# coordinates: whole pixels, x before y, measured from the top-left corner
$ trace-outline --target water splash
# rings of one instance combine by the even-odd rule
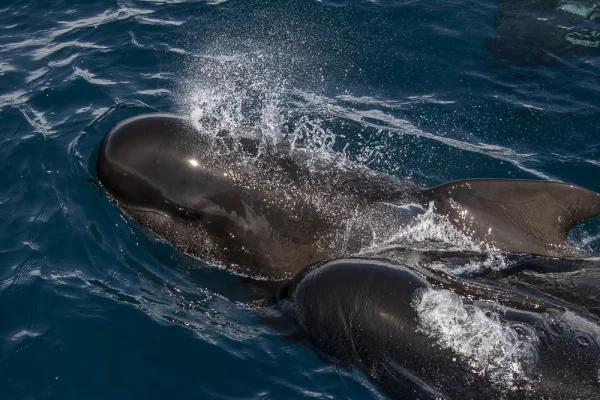
[[[370,245],[362,249],[358,255],[363,256],[371,254],[380,254],[396,248],[408,248],[425,251],[456,252],[470,252],[483,254],[485,258],[477,260],[471,260],[464,264],[460,265],[437,262],[432,263],[427,267],[440,270],[453,275],[471,275],[491,271],[497,271],[507,268],[509,264],[504,254],[497,248],[484,241],[479,241],[455,227],[450,221],[447,216],[436,213],[434,206],[431,202],[426,209],[411,205],[403,206],[412,209],[411,221],[407,221],[408,218],[400,219],[398,226],[392,226],[389,218],[384,218],[379,221],[371,221],[373,233],[380,230],[379,224],[388,229],[388,234],[373,235],[373,240]],[[390,233],[389,229],[395,229]]]
[[[533,329],[521,324],[510,325],[502,321],[497,313],[491,311],[487,312],[463,302],[460,296],[450,291],[431,289],[423,292],[415,298],[413,305],[417,310],[421,333],[436,339],[441,346],[450,349],[467,362],[472,373],[487,377],[499,390],[508,391],[523,389],[529,390],[532,381],[531,372],[538,362],[539,339]]]
[[[225,56],[205,57],[196,74],[200,78],[191,85],[190,100],[188,104],[191,117],[197,129],[214,135],[222,131],[238,134],[242,132],[268,138],[276,138],[281,128],[282,121],[279,102],[286,81],[267,66],[275,61],[261,52]]]

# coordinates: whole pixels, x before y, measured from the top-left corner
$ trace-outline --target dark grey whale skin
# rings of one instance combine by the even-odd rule
[[[457,280],[446,281],[435,275],[422,275],[398,262],[404,252],[382,261],[376,253],[365,259],[347,258],[371,241],[376,224],[378,233],[399,231],[407,222],[403,214],[394,214],[394,207],[408,203],[434,204],[438,211],[447,214],[457,227],[508,252],[531,253],[554,257],[572,257],[578,254],[565,238],[573,223],[600,214],[600,196],[586,189],[556,182],[481,179],[455,182],[429,189],[335,159],[314,159],[302,149],[293,151],[284,145],[263,148],[255,139],[235,139],[222,132],[213,137],[197,132],[186,118],[169,114],[148,114],[122,121],[106,136],[98,155],[97,176],[115,203],[134,219],[185,252],[220,263],[248,277],[291,278],[279,289],[278,302],[292,304],[294,319],[313,348],[347,366],[357,366],[394,398],[508,398],[589,396],[599,392],[597,376],[600,353],[597,340],[582,333],[561,336],[544,325],[538,305],[526,306],[527,300],[508,294],[513,311],[504,314],[505,321],[524,322],[539,329],[542,339],[533,392],[517,388],[508,392],[494,385],[488,377],[471,373],[466,361],[418,330],[417,315],[412,303],[421,289],[451,288],[472,298],[499,301],[499,291],[486,292]]]
[[[533,330],[539,339],[537,346],[537,358],[531,365],[525,363],[523,372],[507,387],[490,375],[471,373],[467,359],[440,345],[437,340],[421,332],[413,303],[422,291],[431,290],[432,286],[423,276],[395,261],[378,259],[340,259],[308,267],[280,290],[279,301],[287,299],[293,304],[293,312],[308,339],[308,345],[346,366],[354,366],[361,369],[393,398],[448,399],[486,399],[495,398],[522,399],[553,398],[560,399],[600,397],[600,383],[597,376],[600,366],[600,345],[592,335],[572,328],[559,319],[540,313],[507,308],[500,314],[504,322]]]
[[[251,276],[286,277],[315,262],[356,250],[362,245],[360,233],[346,239],[341,233],[347,229],[347,221],[355,216],[373,211],[368,207],[379,202],[414,199],[416,185],[373,173],[366,169],[351,165],[343,169],[335,169],[336,160],[317,160],[321,165],[312,169],[307,166],[310,154],[298,152],[291,158],[288,148],[281,147],[257,157],[260,142],[251,139],[211,138],[195,131],[186,118],[168,114],[152,114],[131,118],[117,125],[105,138],[98,157],[97,174],[100,182],[120,208],[136,220],[187,253],[225,264],[232,268],[248,267]]]
[[[452,182],[430,189],[380,173],[373,172],[359,165],[331,158],[314,158],[311,153],[300,148],[293,150],[287,145],[262,146],[258,140],[197,132],[187,118],[161,113],[137,116],[119,123],[105,137],[97,160],[97,177],[119,207],[136,220],[183,251],[237,269],[245,268],[249,276],[288,277],[307,266],[323,260],[349,256],[370,244],[375,236],[392,236],[409,222],[398,206],[410,203],[427,205],[433,202],[438,212],[450,216],[449,220],[474,238],[485,241],[506,252],[527,253],[557,257],[578,256],[577,250],[567,242],[567,233],[576,222],[600,215],[600,195],[583,188],[558,182],[492,179],[478,179]]]

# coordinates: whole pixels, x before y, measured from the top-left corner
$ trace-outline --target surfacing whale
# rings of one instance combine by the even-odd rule
[[[426,291],[449,289],[481,302],[495,301],[506,306],[505,321],[543,327],[540,312],[559,309],[556,304],[540,302],[503,288],[490,288],[440,274],[417,271],[401,262],[410,251],[377,250],[375,244],[394,240],[394,236],[431,205],[466,235],[508,253],[528,253],[546,257],[576,257],[579,251],[567,241],[567,232],[577,222],[600,215],[600,195],[583,188],[558,182],[491,179],[478,179],[453,182],[429,189],[366,168],[335,156],[317,157],[309,150],[289,143],[269,144],[257,139],[235,137],[226,132],[198,132],[187,118],[170,114],[148,114],[127,119],[113,128],[103,141],[97,161],[97,175],[104,188],[122,211],[184,252],[218,263],[246,277],[286,279],[272,295],[280,302],[293,304],[294,316],[312,346],[346,364],[359,367],[393,396],[431,398],[528,397],[531,393],[555,396],[577,393],[581,396],[598,392],[599,346],[595,337],[578,335],[561,341],[551,335],[537,344],[540,358],[526,363],[535,373],[516,376],[510,388],[491,384],[492,371],[472,373],[468,357],[438,345],[434,337],[419,333],[414,302]],[[366,248],[375,250],[360,258],[350,258]],[[558,372],[563,373],[560,385],[554,384]]]
[[[557,182],[493,179],[478,179],[453,182],[429,189],[333,157],[316,159],[310,151],[284,144],[269,147],[257,140],[218,134],[214,137],[197,132],[187,118],[168,114],[150,114],[127,119],[113,128],[103,141],[97,164],[97,175],[104,188],[127,214],[185,252],[237,268],[244,266],[254,275],[264,273],[270,276],[288,276],[307,266],[323,260],[352,255],[378,238],[393,235],[431,203],[453,223],[473,237],[507,252],[530,253],[555,257],[575,256],[579,253],[567,240],[568,231],[576,223],[600,214],[600,195],[581,187]]]
[[[571,326],[562,319],[559,313],[531,311],[503,306],[496,315],[492,311],[496,306],[486,301],[463,304],[448,292],[434,289],[432,284],[410,268],[391,260],[371,259],[341,259],[307,268],[281,289],[280,297],[290,299],[294,315],[306,336],[309,346],[346,366],[355,366],[364,371],[395,399],[451,399],[598,398],[600,387],[597,376],[600,366],[600,347],[597,336]],[[500,317],[486,319],[485,312]]]

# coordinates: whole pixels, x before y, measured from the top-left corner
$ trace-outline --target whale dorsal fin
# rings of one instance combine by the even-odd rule
[[[575,256],[579,254],[578,250],[568,242],[567,235],[572,226],[578,222],[600,215],[600,195],[587,189],[573,185],[558,182],[526,180],[488,179],[473,179],[447,183],[422,192],[424,203],[434,202],[437,212],[447,215],[452,223],[476,239],[485,241],[504,251],[519,253],[531,253],[556,257]]]

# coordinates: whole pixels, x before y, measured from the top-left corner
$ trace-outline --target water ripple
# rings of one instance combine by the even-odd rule
[[[454,179],[484,176],[553,179],[577,183],[599,192],[600,142],[597,131],[600,112],[599,54],[594,46],[594,20],[587,21],[590,30],[567,32],[566,40],[582,42],[576,51],[552,53],[550,64],[524,64],[506,59],[483,46],[488,37],[498,37],[496,19],[501,1],[451,1],[432,4],[412,1],[170,0],[109,0],[103,3],[68,0],[49,2],[26,0],[0,5],[0,121],[2,128],[0,159],[4,178],[0,180],[0,278],[0,385],[7,398],[123,397],[282,398],[384,399],[386,395],[359,371],[325,363],[310,349],[299,345],[263,323],[264,314],[250,307],[244,287],[236,276],[179,253],[120,214],[95,184],[95,157],[104,134],[118,121],[145,111],[169,111],[208,116],[238,135],[261,134],[267,142],[294,136],[313,145],[316,153],[343,155],[373,168],[431,185]],[[476,325],[453,326],[455,337],[440,335],[442,343],[473,358],[493,356],[488,363],[471,360],[474,372],[497,366],[497,374],[520,373],[535,359],[537,347],[520,354],[512,350],[526,345],[495,318],[483,331]],[[571,350],[590,356],[600,340],[592,322],[576,307],[563,318],[573,328]],[[546,282],[545,291],[553,296],[562,281],[581,289],[569,292],[594,302],[593,279],[580,270],[580,275],[554,277],[530,275],[531,282]],[[600,250],[600,234],[593,223],[580,227],[576,242],[587,249]],[[431,225],[410,239],[433,238],[441,227]],[[435,319],[432,332],[445,332],[446,326]]]

